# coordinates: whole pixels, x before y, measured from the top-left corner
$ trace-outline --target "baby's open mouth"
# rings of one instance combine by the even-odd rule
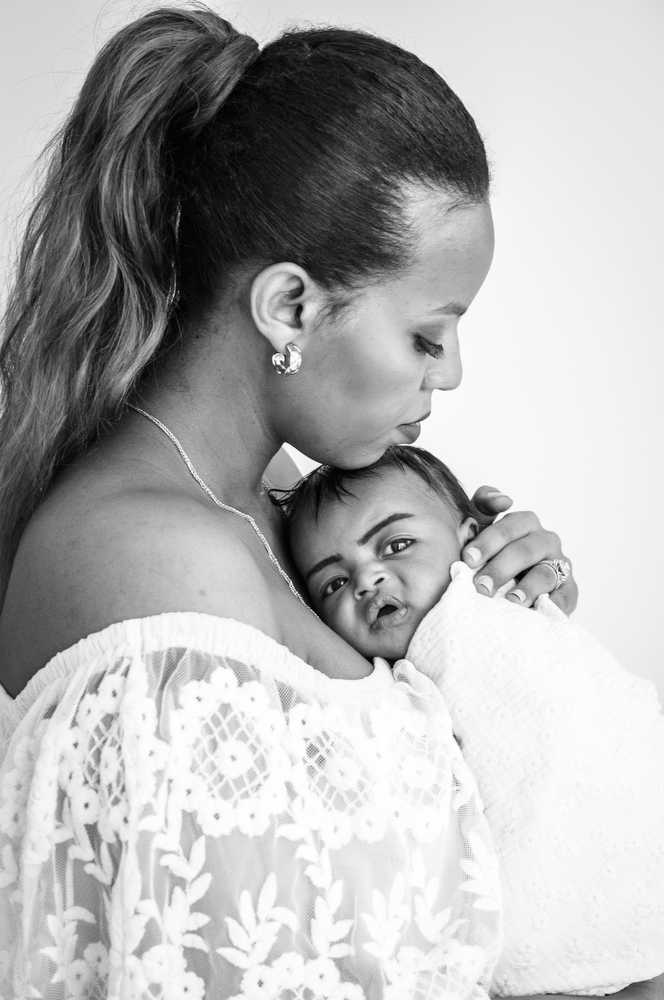
[[[386,594],[375,597],[368,605],[366,611],[366,616],[369,627],[375,631],[389,628],[404,621],[408,614],[409,610],[405,604],[393,595]]]

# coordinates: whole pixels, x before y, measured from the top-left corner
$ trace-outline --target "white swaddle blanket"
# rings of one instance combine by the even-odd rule
[[[436,683],[445,698],[463,754],[478,782],[501,867],[505,908],[505,945],[491,985],[494,995],[570,992],[595,994],[612,993],[631,982],[652,978],[664,971],[664,722],[653,684],[629,674],[584,630],[568,620],[547,597],[539,598],[536,612],[503,600],[490,600],[476,593],[470,568],[456,562],[448,590],[422,622],[409,646],[407,658]]]

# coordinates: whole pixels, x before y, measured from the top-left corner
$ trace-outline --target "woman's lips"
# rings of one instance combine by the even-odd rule
[[[411,423],[398,425],[398,428],[405,438],[407,443],[413,443],[420,436],[421,430],[421,426],[419,422],[415,422]]]
[[[367,607],[366,612],[367,623],[372,631],[377,631],[388,629],[405,621],[409,613],[409,608],[401,601],[392,595],[379,595],[372,600]]]
[[[428,411],[415,421],[398,425],[398,429],[402,432],[408,443],[413,443],[419,436],[421,432],[421,422],[426,419],[427,419],[431,411]]]

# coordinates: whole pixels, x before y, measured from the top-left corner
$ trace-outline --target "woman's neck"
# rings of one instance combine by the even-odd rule
[[[210,321],[203,330],[191,330],[162,373],[143,385],[132,401],[165,424],[178,439],[200,477],[219,498],[238,507],[255,505],[262,495],[262,473],[283,443],[272,431],[265,401],[269,396],[264,387],[265,377],[271,374],[265,363],[266,346],[251,323],[236,314],[224,316],[224,323]]]

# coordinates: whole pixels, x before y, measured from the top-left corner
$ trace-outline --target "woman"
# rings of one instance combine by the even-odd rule
[[[493,249],[486,157],[472,118],[436,74],[408,53],[371,36],[331,29],[288,34],[263,49],[210,12],[169,9],[151,12],[116,35],[97,58],[67,125],[25,241],[2,348],[5,406],[2,417],[0,502],[4,602],[0,622],[5,756],[0,814],[4,995],[325,997],[483,996],[500,943],[499,897],[488,835],[472,779],[454,745],[444,708],[414,671],[393,675],[371,665],[319,622],[304,601],[284,542],[281,519],[262,486],[263,473],[285,440],[320,461],[350,467],[371,463],[391,442],[415,440],[435,389],[452,389],[461,378],[456,326],[486,277]],[[546,590],[568,611],[577,597],[557,540],[530,514],[511,514],[484,531],[473,545],[494,587],[518,574],[528,604]],[[475,500],[494,516],[506,502],[486,487]],[[446,831],[460,815],[465,869]],[[561,560],[554,580],[542,560]]]

